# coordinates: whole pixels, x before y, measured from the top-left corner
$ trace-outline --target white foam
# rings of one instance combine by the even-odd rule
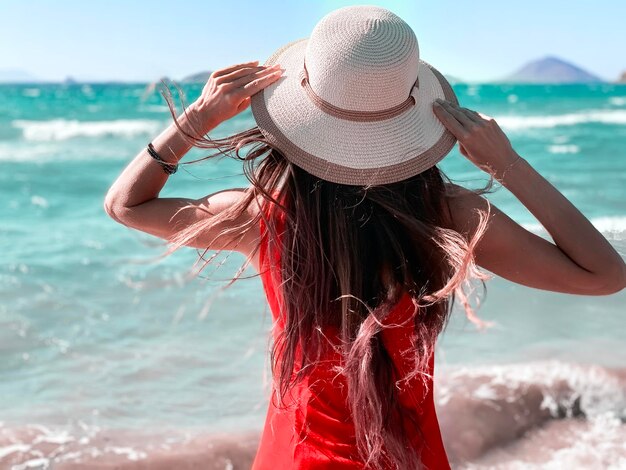
[[[525,390],[530,384],[540,387],[544,394],[542,408],[548,409],[556,415],[558,404],[563,404],[560,391],[564,384],[575,393],[571,394],[580,398],[580,405],[587,418],[600,417],[607,414],[616,415],[622,412],[626,403],[626,392],[617,377],[606,369],[598,366],[582,366],[555,360],[517,364],[456,367],[452,370],[443,374],[446,378],[445,382],[439,385],[438,403],[450,401],[450,394],[468,393],[463,384],[471,383],[468,379],[481,379],[482,383],[474,392],[478,391],[478,397],[492,398],[494,396],[500,396],[504,387],[514,397],[521,390]]]
[[[605,216],[601,217],[591,218],[590,221],[594,226],[597,229],[604,234],[621,234],[626,233],[626,216]],[[522,223],[521,226],[534,233],[545,233],[546,231],[542,225],[538,223]]]
[[[472,397],[482,400],[494,400],[498,398],[498,396],[493,389],[489,384],[482,384],[472,392]]]
[[[54,432],[50,432],[46,434],[41,434],[36,437],[31,443],[35,444],[42,442],[56,444],[64,444],[75,441],[75,438],[69,434],[68,430],[63,430],[56,433]]]
[[[610,97],[608,101],[611,105],[620,106],[626,105],[626,96],[622,97]]]
[[[593,218],[591,221],[598,230],[602,232],[621,232],[626,231],[626,216],[617,216],[615,217],[605,217]]]
[[[467,87],[466,94],[469,96],[474,96],[478,95],[478,94],[480,87],[477,85],[471,85]]]
[[[93,97],[96,95],[95,94],[91,86],[87,84],[81,86],[81,90],[84,95],[88,97]]]
[[[11,454],[12,453],[18,452],[22,453],[27,451],[30,450],[31,446],[26,444],[12,444],[14,445],[3,446],[5,447],[0,447],[0,459],[4,458],[6,456]]]
[[[578,145],[569,144],[571,145],[550,145],[547,150],[551,153],[556,154],[566,154],[570,153],[574,154],[579,153],[580,149]]]
[[[0,162],[4,161],[13,162],[36,162],[41,161],[42,158],[46,158],[57,151],[57,147],[49,144],[33,144],[21,146],[6,141],[4,142],[0,142]]]
[[[463,470],[491,470],[496,469],[519,470],[559,470],[563,469],[620,470],[626,469],[626,427],[615,417],[605,415],[589,420],[564,420],[548,422],[541,428],[528,433],[524,437],[505,448],[495,449],[472,463],[458,467]]]
[[[527,230],[532,232],[535,233],[539,233],[546,232],[544,228],[541,224],[537,223],[521,223],[520,225]]]
[[[555,136],[552,140],[554,143],[555,144],[563,144],[569,141],[569,136],[565,135],[557,135],[559,136]]]
[[[147,454],[145,452],[136,450],[131,447],[122,447],[108,446],[104,448],[105,452],[109,451],[115,454],[120,455],[126,455],[129,460],[135,461],[145,459],[147,458]]]
[[[30,97],[35,98],[40,96],[41,92],[42,91],[38,88],[26,88],[22,91],[22,95],[26,97]]]
[[[559,126],[570,126],[587,123],[596,123],[609,124],[626,125],[626,110],[590,110],[585,112],[543,116],[501,116],[495,118],[502,128],[509,130],[522,130],[532,128],[553,128]]]
[[[99,138],[107,136],[122,137],[128,138],[140,135],[152,135],[157,132],[162,125],[161,121],[149,120],[133,120],[125,119],[106,121],[96,121],[86,122],[76,120],[54,119],[46,121],[38,121],[16,120],[12,122],[13,127],[21,129],[24,140],[35,141],[54,141],[65,140],[80,137]]]
[[[610,466],[626,461],[626,449],[623,445],[626,428],[621,422],[626,404],[626,392],[621,374],[600,366],[584,365],[555,360],[546,360],[502,365],[456,366],[440,369],[436,396],[444,437],[455,442],[451,447],[451,456],[463,461],[462,470],[501,469],[620,468]],[[472,427],[472,434],[468,435],[467,427]],[[610,463],[602,468],[600,462]],[[576,466],[584,462],[589,465]]]
[[[139,111],[150,112],[159,113],[170,112],[169,107],[165,105],[146,105],[139,107]]]
[[[91,145],[87,146],[83,143],[68,141],[30,142],[17,143],[9,141],[0,142],[0,162],[22,162],[43,163],[57,161],[91,161],[105,158],[108,160],[125,160],[129,158],[128,152],[124,142],[113,142],[107,146],[95,145]]]
[[[31,204],[46,209],[49,205],[48,201],[44,198],[44,197],[36,195],[32,195],[34,196],[31,196]]]
[[[20,464],[13,465],[10,470],[24,470],[28,469],[45,470],[50,468],[50,459],[44,458],[35,458],[24,462]]]

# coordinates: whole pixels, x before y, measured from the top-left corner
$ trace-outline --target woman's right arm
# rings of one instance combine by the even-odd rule
[[[458,138],[462,154],[480,168],[487,171],[521,201],[551,235],[553,243],[523,228],[492,204],[488,228],[476,247],[475,258],[478,265],[506,279],[534,288],[574,294],[605,295],[617,292],[626,287],[626,263],[605,238],[575,206],[513,150],[508,139],[495,121],[487,116],[445,102],[434,106],[435,115]],[[476,209],[486,211],[489,204],[486,199],[455,184],[450,206],[456,228],[469,238],[477,228],[479,219]]]

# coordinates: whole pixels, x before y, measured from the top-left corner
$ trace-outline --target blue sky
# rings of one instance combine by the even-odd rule
[[[276,49],[286,42],[308,36],[315,23],[329,11],[345,5],[368,3],[386,7],[405,19],[415,31],[419,41],[421,57],[444,73],[472,81],[490,80],[506,75],[527,61],[548,55],[560,56],[608,80],[614,80],[626,67],[626,26],[626,0],[530,0],[520,1],[472,0],[399,0],[360,2],[337,0],[311,1],[248,0],[244,1],[149,0],[111,0],[106,2],[94,0],[0,0],[0,70],[19,69],[45,80],[61,80],[68,76],[81,80],[115,80],[150,81],[164,75],[177,79],[194,72],[219,68],[235,63],[257,59],[262,62]]]

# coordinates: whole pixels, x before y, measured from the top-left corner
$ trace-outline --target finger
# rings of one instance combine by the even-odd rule
[[[266,69],[266,67],[260,66],[254,67],[245,67],[234,71],[230,73],[219,76],[221,82],[230,82],[236,79],[244,77]]]
[[[280,78],[283,72],[282,70],[277,70],[263,75],[243,85],[242,90],[244,90],[246,95],[250,96],[258,92]]]
[[[249,62],[233,65],[213,72],[213,77],[217,77],[230,73],[234,71],[245,67],[254,66],[258,64],[258,60],[257,60]]]
[[[477,115],[481,117],[483,119],[489,121],[493,120],[493,117],[490,116],[479,112],[477,112]]]
[[[446,110],[456,118],[458,122],[462,124],[464,127],[468,127],[474,124],[474,121],[467,116],[464,112],[462,112],[458,106],[448,101],[443,101],[442,105]]]
[[[274,66],[264,68],[253,73],[240,78],[232,82],[232,86],[236,88],[243,87],[248,83],[263,76],[274,73],[281,70],[279,64],[272,65]]]
[[[467,132],[465,129],[450,112],[439,103],[438,102],[434,102],[433,110],[435,115],[442,123],[456,138],[460,140],[464,138]]]
[[[478,123],[482,121],[482,119],[477,112],[463,107],[464,108],[459,108],[461,112],[462,112],[472,121],[476,123]]]

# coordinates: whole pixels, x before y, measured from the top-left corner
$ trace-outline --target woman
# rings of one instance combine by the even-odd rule
[[[378,7],[359,6],[339,9],[320,20],[309,38],[284,45],[261,67],[255,61],[214,71],[197,101],[130,163],[110,189],[104,205],[109,215],[124,225],[167,239],[175,249],[181,246],[242,252],[261,276],[274,319],[272,358],[274,388],[263,434],[253,469],[313,468],[449,469],[433,403],[434,344],[446,323],[456,295],[476,322],[463,289],[471,278],[485,279],[478,266],[521,285],[570,294],[603,295],[620,291],[626,283],[626,268],[621,258],[588,220],[516,152],[494,119],[459,106],[450,85],[436,69],[419,59],[418,43],[411,28],[393,13]],[[159,198],[159,192],[191,146],[235,152],[243,160],[250,187],[222,191],[199,199]],[[554,244],[527,231],[481,196],[486,190],[471,191],[446,181],[436,165],[458,140],[462,155],[506,186],[534,215],[552,236]],[[225,139],[212,140],[202,136],[251,105],[258,127]],[[247,145],[253,146],[244,157],[238,152]]]

